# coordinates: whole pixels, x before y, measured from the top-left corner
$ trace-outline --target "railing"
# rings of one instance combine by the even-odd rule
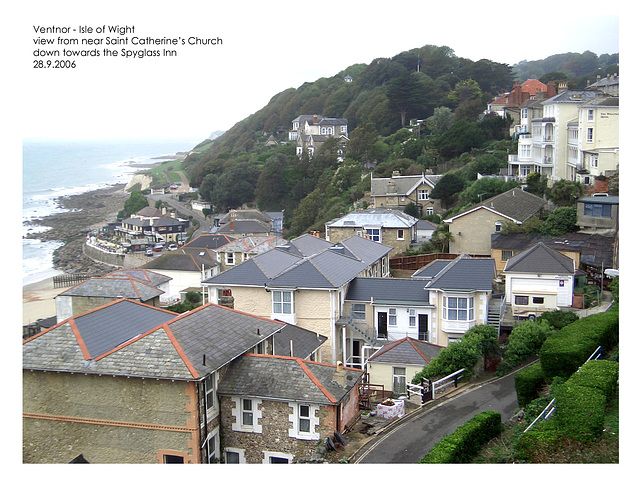
[[[555,402],[555,397],[550,402],[545,408],[531,424],[525,429],[523,433],[525,433],[531,429],[538,421],[549,418],[555,410],[555,406],[553,406]],[[577,371],[579,372],[582,367],[583,366],[590,361],[600,359],[602,355],[602,349],[600,345],[598,347]]]
[[[53,288],[71,287],[88,279],[94,276],[90,274],[64,274],[53,277]]]

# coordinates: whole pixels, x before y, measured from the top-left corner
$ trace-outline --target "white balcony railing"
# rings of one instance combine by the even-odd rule
[[[447,333],[465,333],[471,328],[475,325],[475,320],[462,321],[460,320],[443,320],[442,325],[442,330]]]

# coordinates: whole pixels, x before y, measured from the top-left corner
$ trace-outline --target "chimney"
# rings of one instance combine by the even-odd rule
[[[336,366],[336,370],[333,375],[333,381],[334,381],[343,387],[347,386],[346,376],[346,372],[344,370],[343,365],[341,361],[338,361]]]
[[[317,114],[314,114],[313,117],[313,122],[314,124],[318,123],[318,118]]]
[[[392,177],[396,177],[400,176],[400,172],[398,170],[394,170],[392,174]]]
[[[557,88],[555,83],[554,82],[551,82],[547,83],[547,93],[546,98],[550,98],[556,95],[557,93]]]
[[[234,221],[232,216],[230,223],[230,229],[233,233],[234,227]]]
[[[393,180],[389,180],[388,184],[387,185],[387,193],[397,193],[397,189]]]
[[[565,92],[569,89],[568,88],[567,82],[560,82],[558,86],[558,92],[561,93]]]

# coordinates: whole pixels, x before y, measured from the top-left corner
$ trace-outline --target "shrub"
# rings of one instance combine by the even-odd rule
[[[534,322],[525,322],[520,324],[514,328],[509,336],[508,344],[504,354],[503,359],[498,369],[498,374],[503,374],[511,370],[527,359],[537,354],[548,337],[553,333],[553,329],[546,320],[541,320]]]
[[[540,350],[540,360],[546,380],[558,376],[568,378],[585,362],[598,346],[602,346],[606,350],[617,344],[619,319],[617,310],[611,310],[606,312],[589,316],[571,323],[554,335],[547,339]]]
[[[607,403],[612,399],[617,390],[618,382],[619,366],[617,362],[605,360],[599,360],[595,361],[591,361],[583,365],[566,383],[572,385],[576,385],[595,389],[600,391],[605,397]]]
[[[486,325],[480,325],[472,328],[464,335],[460,341],[451,344],[440,352],[439,355],[414,376],[413,383],[419,383],[422,378],[428,378],[438,376],[445,376],[464,368],[467,371],[465,375],[471,375],[474,367],[484,354],[489,353],[497,348],[497,332],[494,327]]]
[[[522,434],[516,442],[514,449],[514,454],[515,460],[529,462],[541,451],[551,451],[555,450],[557,446],[561,444],[563,437],[562,433],[557,430],[553,420],[546,420],[535,425],[532,429],[527,432]]]
[[[566,311],[556,310],[558,311],[553,311],[545,312],[541,315],[540,319],[546,320],[549,324],[549,325],[558,330],[559,330],[579,319],[579,317],[575,313]]]
[[[559,430],[568,435],[583,441],[590,441],[596,439],[602,432],[604,425],[604,416],[606,405],[606,397],[600,390],[573,384],[568,380],[566,383],[558,387],[555,396],[556,400],[554,418]]]
[[[476,415],[470,420],[456,429],[453,433],[442,439],[418,462],[422,464],[427,463],[433,464],[450,463],[466,463],[470,462],[487,442],[501,433],[502,426],[500,413],[493,411],[485,411]]]
[[[538,397],[538,393],[540,389],[545,383],[542,368],[539,362],[538,362],[519,371],[514,378],[519,407],[523,407],[527,405],[533,400]]]

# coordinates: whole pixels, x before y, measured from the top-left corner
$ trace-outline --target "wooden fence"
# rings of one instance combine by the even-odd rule
[[[444,253],[435,253],[429,254],[391,258],[389,261],[391,269],[404,270],[410,270],[415,271],[427,265],[437,259],[452,260],[458,257],[458,254]],[[470,257],[490,258],[490,255],[470,255]]]
[[[64,274],[53,277],[53,287],[56,288],[71,287],[83,281],[93,277],[96,275],[86,274]]]

